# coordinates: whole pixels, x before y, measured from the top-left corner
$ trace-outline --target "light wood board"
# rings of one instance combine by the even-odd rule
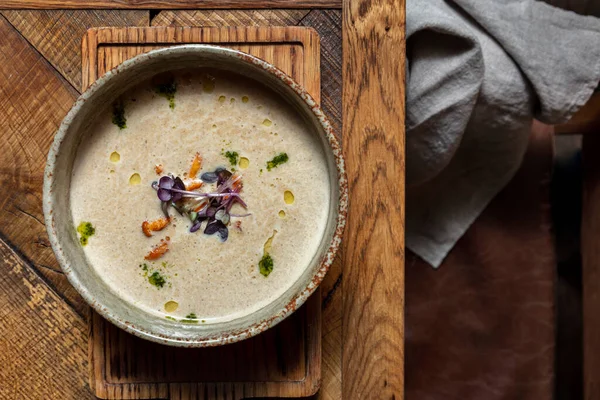
[[[405,13],[404,0],[343,0],[343,139],[349,184],[350,206],[343,252],[343,329],[342,398],[347,399],[402,399],[404,394],[404,231],[405,149],[404,132],[405,110]]]
[[[109,324],[95,313],[92,318],[90,328],[90,382],[97,395],[104,398],[152,398],[189,399],[220,398],[237,399],[251,397],[298,397],[313,395],[319,387],[321,367],[321,298],[319,290],[298,312],[273,329],[252,339],[224,347],[208,349],[174,349],[139,339],[120,330]],[[305,86],[316,99],[320,99],[319,38],[313,30],[299,27],[277,28],[258,27],[248,28],[164,28],[110,28],[90,30],[84,38],[82,48],[83,62],[82,84],[84,88],[110,69],[134,55],[156,48],[184,43],[204,43],[221,44],[244,51],[271,62]]]

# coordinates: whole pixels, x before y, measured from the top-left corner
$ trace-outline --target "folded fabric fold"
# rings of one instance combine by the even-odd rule
[[[528,136],[534,116],[546,123],[564,122],[588,100],[600,80],[600,19],[582,16],[531,0],[412,0],[407,3],[407,53],[408,59],[406,133],[407,168],[406,221],[406,246],[436,268],[448,252],[493,198],[512,178],[520,164],[528,142]]]

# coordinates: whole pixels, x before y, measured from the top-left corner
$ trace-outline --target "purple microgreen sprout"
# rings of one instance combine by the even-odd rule
[[[152,187],[156,190],[164,214],[168,217],[168,209],[171,205],[182,215],[186,215],[192,223],[189,232],[197,232],[201,227],[203,222],[208,221],[203,233],[209,235],[216,234],[223,243],[228,239],[228,225],[232,217],[240,218],[250,216],[250,213],[240,214],[231,214],[230,211],[234,204],[240,204],[243,208],[247,208],[246,204],[241,198],[240,193],[242,186],[240,181],[241,175],[232,173],[224,168],[218,168],[214,171],[201,174],[201,179],[206,183],[216,183],[216,192],[209,192],[187,191],[182,178],[165,175],[157,182],[153,182]],[[184,202],[184,199],[200,199],[194,203]],[[199,210],[198,205],[204,205]]]

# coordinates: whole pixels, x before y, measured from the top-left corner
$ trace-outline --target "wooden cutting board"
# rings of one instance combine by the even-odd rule
[[[321,367],[321,295],[319,289],[301,309],[273,329],[248,340],[226,346],[204,349],[185,349],[168,347],[140,339],[117,328],[92,311],[89,331],[90,385],[98,397],[113,399],[238,399],[256,397],[301,397],[313,395],[320,387]],[[84,90],[100,76],[122,62],[136,55],[153,49],[181,44],[200,43],[219,45],[240,50],[261,58],[277,66],[305,87],[320,102],[320,51],[318,34],[312,29],[299,27],[257,27],[189,28],[157,27],[153,28],[102,28],[89,30],[82,41],[82,86]]]

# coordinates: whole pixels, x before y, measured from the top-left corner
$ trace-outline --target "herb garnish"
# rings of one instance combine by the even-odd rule
[[[196,324],[200,322],[204,323],[207,321],[205,320],[199,320],[195,314],[194,313],[190,313],[189,315],[184,318],[186,319],[177,320],[176,318],[169,316],[165,316],[165,318],[173,321],[190,324]]]
[[[124,105],[122,101],[117,101],[113,103],[112,114],[112,123],[118,126],[120,130],[122,130],[126,128],[126,123],[125,110]]]
[[[165,285],[166,281],[164,277],[157,271],[154,271],[148,278],[149,283],[157,287],[157,288],[161,288]]]
[[[278,231],[274,230],[273,233],[266,241],[263,248],[263,255],[262,259],[258,263],[260,273],[264,276],[267,277],[273,270],[274,263],[272,258],[269,253],[271,250],[273,241],[275,236]]]
[[[241,198],[239,193],[242,189],[241,175],[232,173],[224,168],[218,168],[214,171],[202,173],[201,180],[205,183],[217,183],[216,192],[202,192],[185,190],[185,183],[178,177],[164,176],[157,182],[153,182],[152,186],[157,192],[157,196],[161,200],[163,211],[166,217],[170,218],[168,212],[170,206],[176,209],[180,214],[185,215],[193,222],[189,232],[197,232],[205,220],[207,224],[203,233],[210,235],[217,234],[224,243],[228,237],[228,225],[232,217],[244,217],[251,214],[238,215],[229,213],[232,207],[236,202],[246,209],[246,204]]]
[[[199,321],[196,319],[182,319],[178,322],[184,323],[191,324],[197,324]]]
[[[166,98],[169,102],[169,107],[174,110],[175,106],[175,102],[174,100],[177,87],[175,80],[171,80],[166,82],[158,84],[155,88],[156,93]]]
[[[95,229],[91,223],[89,222],[81,222],[77,228],[77,232],[81,235],[79,239],[82,246],[83,246],[87,245],[89,237],[93,236],[95,233]]]
[[[185,319],[181,319],[180,322],[185,323],[199,323],[198,318],[195,313],[192,312],[185,316]]]
[[[267,162],[267,170],[270,171],[274,168],[275,168],[289,160],[287,153],[280,153],[279,155],[275,156],[272,160]]]
[[[231,165],[231,166],[235,166],[238,164],[239,158],[239,153],[235,151],[226,151],[223,155],[228,159]]]
[[[271,257],[267,252],[259,262],[259,270],[262,275],[266,277],[273,271],[273,265],[274,265],[272,257]]]

